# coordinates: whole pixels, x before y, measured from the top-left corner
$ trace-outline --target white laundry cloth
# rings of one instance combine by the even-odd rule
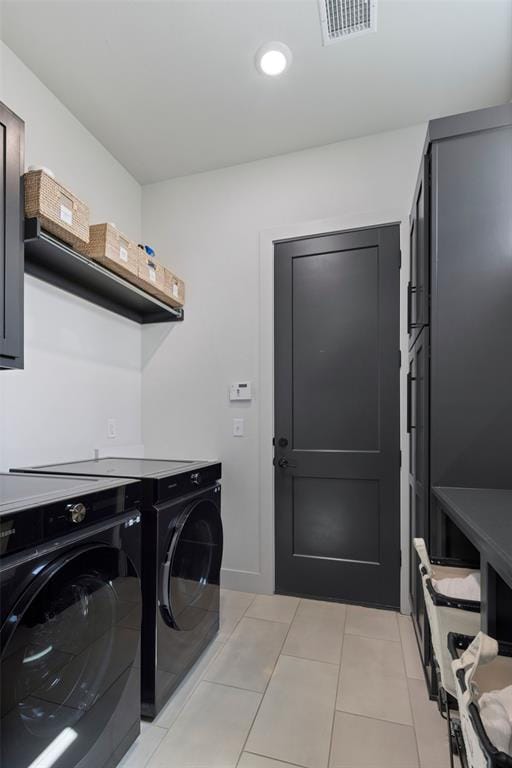
[[[509,686],[502,690],[497,690],[482,694],[478,701],[481,719],[490,741],[499,750],[510,755],[512,754],[512,686]]]
[[[432,583],[436,591],[443,595],[456,599],[462,599],[476,601],[481,601],[481,589],[480,572],[476,571],[463,578],[448,578],[437,580],[432,578]]]

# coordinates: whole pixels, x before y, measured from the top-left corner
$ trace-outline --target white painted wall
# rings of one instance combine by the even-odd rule
[[[223,498],[225,531],[224,584],[234,588],[268,592],[273,590],[273,505],[271,460],[272,416],[272,238],[401,220],[407,222],[425,131],[423,125],[143,187],[143,238],[155,247],[158,256],[188,282],[185,323],[143,330],[143,440],[147,454],[222,459],[224,467]],[[229,404],[227,393],[228,383],[240,379],[253,380],[254,402],[245,406]],[[240,416],[246,419],[246,437],[231,437],[232,418]],[[402,307],[402,341],[405,349],[405,303]],[[405,486],[403,481],[404,538],[406,513]],[[407,238],[403,238],[404,261],[407,265]],[[407,278],[407,266],[401,279],[404,290]]]
[[[94,447],[114,452],[121,446],[145,444],[146,454],[199,458],[221,457],[224,465],[224,515],[226,538],[223,578],[230,587],[270,592],[273,588],[273,504],[271,458],[272,410],[272,239],[407,218],[425,129],[420,126],[149,186],[143,189],[143,237],[158,250],[158,256],[186,280],[188,291],[185,323],[143,329],[130,322],[31,278],[26,278],[26,370],[0,374],[0,469],[22,464],[72,459],[91,455]],[[46,165],[91,205],[92,221],[112,220],[134,240],[141,236],[141,190],[137,183],[6,46],[0,43],[0,98],[26,121],[26,163]],[[227,395],[229,381],[251,379],[255,398],[251,404],[230,405]],[[232,419],[238,415],[246,419],[246,437],[232,438]],[[106,419],[117,418],[119,438],[107,442]]]
[[[140,326],[27,276],[25,302],[25,370],[0,373],[0,470],[16,465],[69,459],[91,456],[94,447],[112,447],[141,443],[141,333]],[[35,164],[50,167],[58,178],[91,205],[91,222],[114,221],[128,236],[139,239],[141,226],[141,188],[133,178],[4,44],[0,43],[0,99],[26,121],[26,165]],[[106,422],[109,417],[117,418],[118,438],[107,441]]]

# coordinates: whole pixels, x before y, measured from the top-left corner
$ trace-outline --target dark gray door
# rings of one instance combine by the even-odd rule
[[[399,315],[399,225],[392,225],[275,243],[275,375],[276,591],[361,603],[398,607],[400,590]]]

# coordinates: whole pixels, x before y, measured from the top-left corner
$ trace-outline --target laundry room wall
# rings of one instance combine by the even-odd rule
[[[0,372],[0,470],[19,465],[92,456],[93,449],[139,444],[141,440],[141,333],[140,326],[28,276],[25,281],[25,370]],[[134,179],[5,45],[0,43],[0,99],[26,122],[26,166],[33,164],[48,166],[59,179],[90,204],[92,222],[113,221],[129,236],[139,240],[141,227],[141,188]],[[107,418],[116,418],[118,438],[107,440]]]
[[[265,327],[265,313],[272,314],[272,269],[261,263],[272,256],[259,250],[272,232],[317,231],[318,221],[329,219],[347,227],[358,221],[370,224],[390,219],[407,222],[426,126],[414,127],[169,181],[143,187],[143,238],[156,249],[158,257],[187,281],[185,321],[179,325],[143,329],[143,438],[147,455],[205,458],[221,457],[223,464],[223,514],[225,529],[224,584],[233,588],[266,592],[273,590],[272,538],[273,534],[272,496],[266,479],[271,475],[271,421],[269,403],[262,404],[263,390],[269,391],[272,366],[272,339]],[[228,385],[238,380],[252,381],[254,401],[244,404],[229,404]],[[232,418],[245,418],[245,437],[232,437]],[[401,277],[404,296],[407,272]]]

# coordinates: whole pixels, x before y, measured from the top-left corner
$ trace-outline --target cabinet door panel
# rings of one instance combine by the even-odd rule
[[[423,327],[429,324],[430,286],[430,263],[428,227],[429,215],[428,203],[429,199],[429,171],[430,157],[426,156],[423,161],[416,188],[410,219],[410,280],[408,288],[408,331],[412,342]]]
[[[437,142],[433,145],[432,226],[436,233],[432,258],[432,480],[434,485],[510,488],[512,418],[511,397],[512,363],[508,339],[512,316],[512,126],[468,134]]]
[[[430,337],[429,329],[425,327],[418,335],[409,354],[408,389],[408,423],[410,454],[409,484],[410,524],[410,596],[413,621],[425,673],[430,687],[431,673],[431,658],[429,628],[424,603],[422,582],[419,570],[419,559],[412,543],[414,538],[423,538],[429,547],[430,532],[429,497],[429,382]]]
[[[2,148],[0,166],[0,342],[0,368],[20,368],[23,364],[23,288],[24,272],[23,249],[22,181],[23,165],[24,125],[22,121],[0,102],[0,139]]]
[[[421,484],[424,488],[428,487],[429,477],[429,450],[429,421],[430,335],[428,329],[424,329],[417,338],[409,354],[409,361],[407,403],[407,426],[409,437],[410,474],[414,484]]]

